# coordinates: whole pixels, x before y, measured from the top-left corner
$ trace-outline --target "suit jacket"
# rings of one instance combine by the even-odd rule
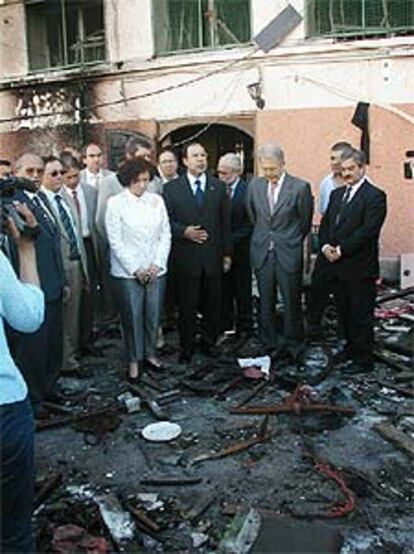
[[[338,261],[331,264],[322,253],[319,254],[317,262],[331,265],[337,277],[343,280],[349,280],[369,278],[376,278],[379,273],[378,248],[378,240],[381,228],[386,216],[386,194],[366,180],[352,198],[341,215],[340,219],[338,219],[346,187],[340,187],[334,190],[331,194],[327,210],[322,220],[319,233],[319,239],[321,248],[326,244],[340,247],[342,256]]]
[[[230,215],[231,225],[231,233],[233,252],[233,266],[250,266],[250,243],[253,227],[248,215],[246,205],[246,198],[248,186],[246,182],[240,179],[237,185],[234,193],[231,199]]]
[[[14,198],[18,201],[27,204],[29,208],[35,216],[39,226],[40,232],[35,241],[35,246],[37,266],[41,288],[45,295],[45,302],[51,302],[57,300],[62,297],[63,288],[66,283],[66,277],[61,252],[60,231],[56,221],[54,221],[46,214],[44,210],[36,205],[24,191],[17,191]]]
[[[80,217],[72,196],[63,188],[59,191],[69,208],[73,221],[74,221],[78,238],[78,243],[80,252],[81,264],[83,275],[87,283],[89,281],[86,252],[82,236],[82,231]],[[70,244],[69,239],[59,217],[59,221],[66,245],[62,246],[62,254],[65,265],[69,262]]]
[[[303,264],[303,240],[309,232],[311,227],[313,211],[313,199],[309,183],[286,173],[273,213],[271,213],[268,198],[268,182],[264,177],[255,178],[249,183],[246,202],[247,210],[254,227],[251,242],[251,253],[252,267],[259,270],[265,261],[272,243],[276,257],[281,266],[289,273],[301,271]]]
[[[203,203],[200,208],[197,204],[189,182],[186,175],[181,176],[169,182],[168,186],[164,190],[164,197],[169,215],[173,240],[171,259],[176,273],[190,277],[199,277],[203,271],[209,276],[216,276],[222,274],[222,256],[231,255],[230,207],[224,184],[213,177],[207,174]],[[185,228],[190,225],[199,225],[207,231],[209,238],[205,243],[200,244],[187,240],[183,235]]]

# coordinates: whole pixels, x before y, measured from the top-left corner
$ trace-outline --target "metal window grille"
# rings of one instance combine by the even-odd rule
[[[153,10],[153,25],[156,53],[165,53],[186,50],[193,50],[205,48],[217,48],[223,46],[249,43],[251,37],[250,20],[250,0],[153,0],[152,4]]]
[[[412,34],[414,30],[414,0],[307,0],[306,9],[307,33],[308,37],[319,36],[329,36],[341,38],[353,38],[358,37],[362,38],[372,36],[389,36],[401,34]]]
[[[26,23],[29,64],[30,70],[76,66],[105,61],[105,38],[103,4],[103,0],[25,0],[26,14]]]

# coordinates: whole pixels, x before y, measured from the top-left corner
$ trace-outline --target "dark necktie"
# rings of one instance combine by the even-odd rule
[[[233,185],[226,185],[226,189],[228,197],[231,201],[232,198],[232,191]]]
[[[63,204],[63,198],[58,193],[55,196],[61,220],[64,228],[69,239],[70,249],[70,260],[76,260],[80,258],[77,240],[74,227],[70,218]]]
[[[195,194],[194,194],[196,202],[199,207],[202,205],[204,197],[204,193],[201,184],[201,182],[198,178],[194,183],[196,187]]]
[[[340,208],[338,214],[337,213],[336,224],[337,224],[342,220],[349,200],[352,188],[351,186],[347,186],[345,191],[342,197],[341,202]]]
[[[72,190],[72,195],[74,202],[79,218],[80,220],[81,216],[81,210],[79,201],[76,190]]]

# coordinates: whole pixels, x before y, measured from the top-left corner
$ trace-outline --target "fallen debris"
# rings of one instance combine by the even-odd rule
[[[217,452],[207,453],[198,455],[190,461],[190,466],[195,464],[203,461],[217,459],[236,454],[246,450],[257,444],[266,442],[271,439],[272,433],[268,431],[267,433],[256,436],[248,440],[232,445],[221,450]]]
[[[59,554],[72,554],[75,552],[81,554],[110,554],[112,550],[111,546],[105,538],[101,537],[97,537],[90,534],[82,527],[75,525],[67,524],[55,528],[52,541],[53,551]]]
[[[34,504],[34,509],[37,509],[49,496],[62,482],[62,474],[59,472],[51,472],[42,482],[39,489],[36,494]]]
[[[134,538],[136,529],[133,521],[129,513],[123,509],[119,501],[114,494],[109,493],[107,494],[94,495],[94,499],[98,506],[103,520],[114,542],[117,546],[120,552],[131,552],[130,548]]]
[[[179,486],[194,485],[202,483],[202,478],[175,477],[163,477],[161,478],[149,478],[140,480],[140,484],[147,486]]]
[[[402,451],[409,456],[414,457],[414,440],[407,435],[401,431],[389,421],[384,421],[374,425],[374,429],[384,438],[392,443],[396,446]]]
[[[248,554],[251,550],[259,534],[262,518],[258,511],[251,508],[247,515],[240,514],[236,515],[233,521],[223,538],[218,547],[218,553],[227,554]]]

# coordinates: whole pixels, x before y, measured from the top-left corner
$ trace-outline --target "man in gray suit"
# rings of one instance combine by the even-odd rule
[[[303,326],[301,297],[303,262],[303,242],[311,227],[313,211],[313,199],[309,183],[288,174],[285,169],[284,151],[275,143],[268,143],[258,149],[258,158],[264,177],[254,178],[249,184],[246,201],[248,213],[254,227],[251,243],[251,261],[258,283],[260,298],[260,307],[259,318],[262,340],[266,349],[270,352],[279,351],[283,349],[295,358],[301,353],[303,341]],[[277,334],[275,308],[278,287],[280,290],[284,306],[284,328],[282,337]]]

